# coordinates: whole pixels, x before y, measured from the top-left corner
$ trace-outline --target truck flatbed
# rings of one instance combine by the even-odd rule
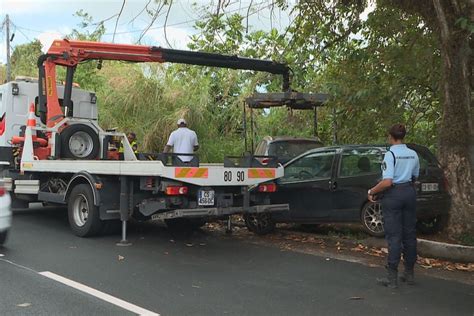
[[[85,172],[92,174],[114,176],[141,176],[160,177],[201,186],[227,186],[231,185],[246,186],[251,186],[284,176],[284,170],[282,166],[274,168],[250,168],[226,167],[222,164],[201,164],[197,167],[177,166],[166,166],[160,161],[144,161],[140,160],[132,161],[94,160],[33,160],[31,161],[22,161],[20,169],[24,172],[58,173],[75,174],[81,172]]]

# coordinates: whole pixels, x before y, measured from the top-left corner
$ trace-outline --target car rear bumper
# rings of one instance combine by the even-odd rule
[[[449,212],[451,201],[449,195],[434,195],[430,196],[417,196],[417,218],[431,218],[438,215],[447,215]]]
[[[261,213],[270,212],[276,212],[289,211],[289,204],[270,204],[268,205],[262,205],[252,206],[247,208],[241,207],[226,207],[220,208],[216,207],[208,208],[182,209],[153,214],[151,217],[152,220],[160,220],[178,218],[199,218],[220,217],[237,214]]]

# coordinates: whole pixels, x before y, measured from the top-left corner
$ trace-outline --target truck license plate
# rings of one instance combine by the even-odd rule
[[[202,190],[198,191],[198,205],[203,206],[213,206],[215,201],[215,191],[213,190]]]
[[[422,191],[425,192],[434,192],[439,191],[439,187],[438,183],[422,183],[421,186]]]

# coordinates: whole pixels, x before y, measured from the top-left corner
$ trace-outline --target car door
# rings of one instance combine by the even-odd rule
[[[333,174],[336,150],[330,150],[310,153],[291,162],[285,167],[285,176],[278,181],[278,190],[272,199],[275,203],[289,203],[290,209],[289,216],[291,221],[301,221],[328,217],[332,209],[331,186],[331,181]]]
[[[338,221],[353,221],[359,219],[362,206],[367,202],[367,191],[377,183],[381,177],[381,163],[383,159],[383,154],[380,148],[374,147],[355,147],[343,149],[339,159],[337,174],[333,184],[334,188],[333,197],[333,210],[331,214],[331,219]]]

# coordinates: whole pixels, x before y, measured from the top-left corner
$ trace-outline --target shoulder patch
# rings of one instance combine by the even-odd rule
[[[381,166],[383,171],[385,171],[387,169],[387,165],[385,161],[383,161]]]

